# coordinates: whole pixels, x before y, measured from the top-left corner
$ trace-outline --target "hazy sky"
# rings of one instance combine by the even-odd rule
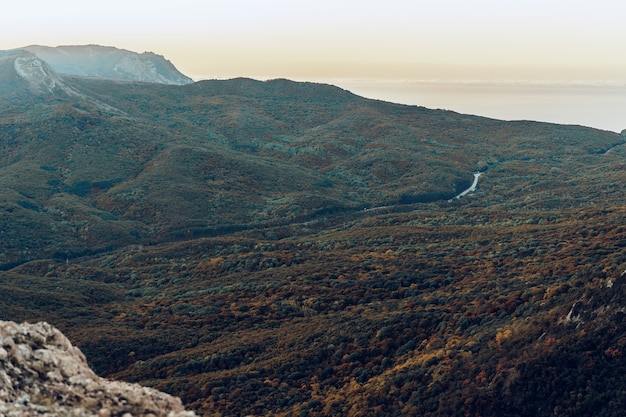
[[[183,72],[195,78],[221,78],[238,76],[283,77],[296,79],[353,78],[520,80],[609,80],[626,81],[626,2],[615,0],[525,0],[521,1],[491,0],[411,0],[357,1],[327,0],[302,1],[294,0],[153,0],[149,1],[121,0],[97,1],[41,0],[21,1],[3,3],[0,19],[0,49],[10,49],[31,44],[56,45],[79,44],[97,44],[114,46],[139,52],[152,51],[166,56]]]

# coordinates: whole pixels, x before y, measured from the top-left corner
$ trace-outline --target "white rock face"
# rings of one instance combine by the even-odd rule
[[[69,96],[85,98],[84,96],[72,88],[66,85],[54,70],[45,62],[33,54],[25,54],[14,59],[14,68],[17,75],[28,82],[30,91],[38,94],[53,93],[56,91],[62,91]]]
[[[121,79],[131,79],[146,82],[153,82],[167,84],[171,81],[161,74],[159,74],[156,67],[152,61],[146,59],[142,59],[141,55],[127,55],[122,57],[113,67],[113,71],[119,74]]]
[[[19,57],[15,59],[14,67],[17,74],[25,80],[28,81],[32,88],[36,90],[52,92],[60,81],[53,73],[46,68],[46,64],[35,56],[30,56],[28,57]]]
[[[82,45],[50,47],[33,45],[21,49],[30,52],[45,61],[57,73],[63,75],[72,75],[130,81],[136,81],[176,85],[190,84],[194,81],[178,71],[173,64],[162,56],[147,52],[141,54],[126,50],[95,45]]]
[[[126,415],[136,417],[191,417],[196,415],[192,412],[185,411],[179,398],[135,384],[106,380],[97,376],[88,366],[84,355],[59,331],[45,322],[34,324],[20,324],[0,320],[0,417],[59,417],[64,416],[99,417]]]

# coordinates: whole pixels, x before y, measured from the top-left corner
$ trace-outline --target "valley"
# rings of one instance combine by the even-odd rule
[[[205,416],[401,416],[486,416],[621,415],[624,408],[624,272],[626,268],[625,135],[578,126],[521,121],[510,122],[366,99],[331,85],[239,79],[172,85],[61,75],[41,61],[43,79],[56,76],[65,88],[34,86],[15,71],[15,55],[0,54],[0,229],[0,319],[49,322],[81,349],[97,374],[149,386],[180,397],[186,406]]]

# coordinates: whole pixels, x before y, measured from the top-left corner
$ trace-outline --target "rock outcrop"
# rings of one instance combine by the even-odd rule
[[[66,416],[95,417],[191,417],[195,414],[184,409],[180,399],[150,388],[123,382],[106,380],[98,376],[90,369],[82,352],[76,347],[57,329],[45,322],[34,324],[0,321],[0,417],[56,417]]]

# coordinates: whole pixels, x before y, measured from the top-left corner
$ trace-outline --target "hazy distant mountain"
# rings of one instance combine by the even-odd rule
[[[66,85],[59,75],[51,68],[49,64],[33,53],[23,50],[17,50],[3,53],[0,57],[0,78],[2,81],[0,88],[0,94],[15,94],[19,95],[26,92],[26,90],[36,94],[47,94],[64,93],[70,96],[78,96],[82,95],[72,88]]]
[[[46,109],[53,109],[61,103],[70,101],[77,107],[92,110],[105,111],[112,114],[122,114],[119,110],[100,101],[82,93],[73,87],[46,62],[34,53],[24,50],[15,50],[0,52],[0,99],[3,105],[0,109],[0,113],[6,117],[11,114],[23,114],[26,109],[33,109],[40,114],[44,114]]]
[[[145,52],[141,54],[117,48],[94,45],[78,46],[65,46],[51,47],[34,45],[20,48],[33,53],[49,64],[58,74],[105,78],[119,80],[135,81],[177,85],[191,84],[193,80],[178,71],[173,64],[162,56],[149,52]]]

